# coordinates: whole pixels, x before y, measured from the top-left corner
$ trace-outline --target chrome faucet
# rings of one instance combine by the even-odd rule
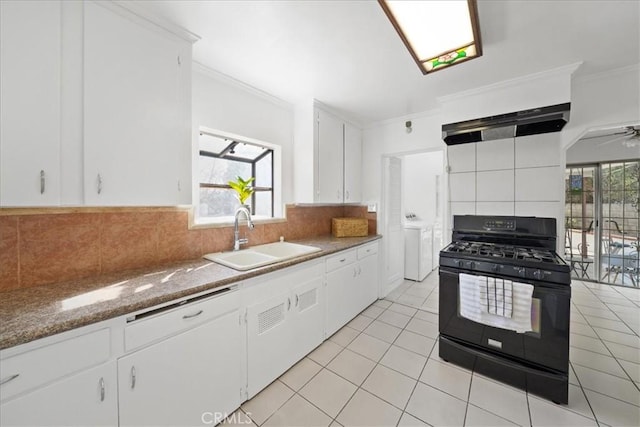
[[[250,212],[246,206],[241,206],[235,211],[234,228],[234,251],[238,251],[240,249],[240,245],[248,243],[248,238],[239,238],[239,214],[243,212],[247,220],[247,225],[249,229],[253,229],[254,227],[253,221],[252,221]]]

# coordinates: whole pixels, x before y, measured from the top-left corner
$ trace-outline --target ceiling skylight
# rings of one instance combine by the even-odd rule
[[[442,1],[428,0],[424,1],[414,0],[377,0],[383,9],[414,59],[424,74],[436,71],[481,56],[482,51],[478,21],[476,0],[449,0]]]

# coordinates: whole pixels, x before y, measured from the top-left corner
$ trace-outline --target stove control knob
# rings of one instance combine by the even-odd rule
[[[539,269],[538,269],[533,272],[533,276],[534,278],[539,280],[543,278],[543,274],[541,270]]]
[[[501,270],[501,266],[497,264],[493,264],[495,265],[492,265],[491,270],[492,272],[496,273],[500,271]]]
[[[519,267],[521,268],[517,268],[517,272],[520,277],[526,277],[526,269],[523,267]]]
[[[467,263],[467,265],[469,269],[474,269],[475,267],[475,262],[471,261]]]
[[[464,264],[462,260],[457,260],[456,263],[458,267],[463,267],[463,263]]]

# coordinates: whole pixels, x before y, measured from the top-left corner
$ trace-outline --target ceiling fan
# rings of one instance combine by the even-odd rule
[[[598,146],[602,146],[611,144],[619,142],[623,145],[628,148],[640,148],[640,126],[628,126],[621,130],[608,135],[603,135],[595,137],[587,138],[583,138],[586,139],[612,137],[613,138],[597,144]]]

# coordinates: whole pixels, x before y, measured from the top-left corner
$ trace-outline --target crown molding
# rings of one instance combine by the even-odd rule
[[[631,72],[636,72],[640,73],[640,63],[636,63],[638,64],[634,64],[618,68],[603,71],[596,73],[586,75],[576,76],[573,80],[574,82],[579,83],[587,82],[600,79],[607,78]]]
[[[340,120],[348,123],[360,129],[363,129],[363,124],[361,120],[359,120],[346,111],[338,109],[313,98],[313,106],[321,109]]]
[[[144,6],[139,2],[120,0],[112,0],[108,1],[93,1],[93,3],[102,7],[106,8],[127,18],[138,22],[157,27],[172,34],[173,35],[192,44],[201,39],[201,37],[180,26],[169,20],[158,15],[148,6]]]
[[[293,105],[286,101],[262,90],[236,79],[233,77],[208,67],[203,64],[193,60],[192,70],[220,82],[236,88],[267,101],[286,110],[293,111]]]
[[[523,84],[559,76],[570,76],[584,63],[581,61],[560,67],[526,75],[506,80],[456,93],[435,98],[441,104],[445,104],[462,98],[480,95],[498,90],[512,88],[510,87],[519,86]]]

